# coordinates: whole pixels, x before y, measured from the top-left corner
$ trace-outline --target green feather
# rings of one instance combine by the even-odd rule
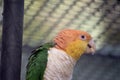
[[[29,61],[27,65],[26,80],[43,80],[44,71],[45,71],[47,63],[48,53],[49,48],[53,47],[55,45],[52,43],[45,43],[45,44],[41,46],[32,52],[34,53],[29,57]]]

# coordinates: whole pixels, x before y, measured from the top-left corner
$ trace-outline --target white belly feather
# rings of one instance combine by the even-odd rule
[[[74,66],[76,62],[74,59],[67,55],[64,51],[56,49],[57,48],[51,48],[48,52],[48,58],[47,67],[45,71],[44,78],[44,80],[71,80]]]

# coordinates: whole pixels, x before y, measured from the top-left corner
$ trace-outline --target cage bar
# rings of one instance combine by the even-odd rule
[[[23,26],[23,22],[24,6],[24,0],[4,0],[3,13],[3,22],[2,39],[2,46],[1,63],[1,80],[20,80],[21,64],[22,42]]]

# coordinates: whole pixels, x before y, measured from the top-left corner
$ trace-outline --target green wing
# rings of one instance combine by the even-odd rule
[[[32,55],[30,56],[29,61],[27,65],[26,80],[43,80],[43,77],[46,66],[47,65],[48,51],[49,48],[54,46],[54,44],[52,43],[45,43],[45,44],[41,46],[35,50],[34,50]]]

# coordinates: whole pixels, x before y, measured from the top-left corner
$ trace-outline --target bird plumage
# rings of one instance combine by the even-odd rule
[[[73,68],[76,63],[76,62],[80,57],[83,53],[88,52],[92,52],[96,49],[95,48],[92,38],[88,33],[83,31],[77,30],[75,30],[67,29],[62,31],[53,39],[55,40],[51,43],[47,43],[41,46],[35,50],[34,50],[32,55],[30,56],[29,61],[27,67],[27,69],[26,80],[71,80],[72,76]]]
[[[48,57],[48,51],[51,46],[52,48],[54,44],[52,43],[47,43],[43,45],[42,45],[38,48],[33,51],[33,53],[29,58],[29,63],[27,65],[26,80],[43,80],[43,76],[47,65]]]
[[[48,52],[48,60],[47,65],[44,76],[44,80],[71,80],[72,76],[73,68],[76,62],[76,60],[72,58],[72,57],[67,55],[66,52],[63,51],[59,49],[54,48],[50,48],[50,50]]]

